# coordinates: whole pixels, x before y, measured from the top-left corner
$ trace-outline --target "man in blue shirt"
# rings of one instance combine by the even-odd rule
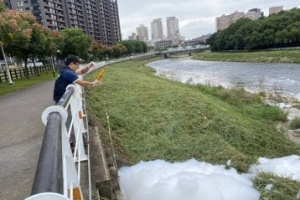
[[[84,74],[89,71],[90,68],[94,67],[95,63],[93,62],[89,63],[88,66],[82,69],[79,69],[79,58],[75,56],[70,56],[66,59],[65,64],[65,66],[60,69],[60,75],[56,81],[55,82],[53,97],[53,98],[56,104],[57,103],[63,95],[65,93],[66,89],[69,84],[76,83],[83,87],[94,87],[102,84],[100,81],[88,82],[90,81],[85,81],[79,78],[78,75],[83,74]]]

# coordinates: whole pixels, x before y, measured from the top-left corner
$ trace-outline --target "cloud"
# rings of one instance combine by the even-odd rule
[[[161,0],[118,0],[119,7],[121,30],[123,35],[123,39],[127,39],[130,34],[137,31],[136,29],[141,23],[148,27],[150,32],[150,22],[154,19],[161,18],[165,27],[166,25],[166,17],[174,16],[179,19],[180,29],[181,34],[185,36],[187,40],[193,38],[206,34],[215,32],[215,18],[224,14],[229,14],[238,11],[246,12],[250,9],[255,8],[260,8],[267,16],[269,7],[282,5],[285,8],[290,8],[299,6],[295,0],[274,0],[270,1],[262,0],[245,0],[241,1],[233,0]]]
[[[190,20],[185,20],[181,21],[180,27],[180,31],[182,35],[183,35],[188,39],[194,38],[201,35],[211,33],[215,31],[215,18],[213,17],[209,17],[211,18],[201,18]]]

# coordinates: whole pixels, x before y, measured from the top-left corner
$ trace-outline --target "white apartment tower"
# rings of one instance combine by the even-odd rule
[[[152,40],[157,41],[162,40],[163,38],[163,29],[162,22],[161,18],[157,18],[159,19],[154,19],[151,23],[151,32]]]
[[[181,36],[179,30],[179,20],[175,17],[167,17],[166,23],[167,25],[167,39],[172,41],[172,45],[179,45],[179,44],[181,40]]]
[[[139,38],[140,41],[144,41],[144,42],[149,40],[148,32],[148,28],[142,24],[142,26],[141,24],[138,28],[137,26],[137,34]]]
[[[170,38],[180,37],[179,28],[179,20],[177,18],[173,17],[167,17],[166,24],[167,22],[167,37]]]

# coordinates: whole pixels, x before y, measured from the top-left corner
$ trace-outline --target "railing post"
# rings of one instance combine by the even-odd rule
[[[71,111],[72,115],[74,118],[73,126],[75,134],[76,141],[75,152],[76,158],[75,156],[75,161],[86,161],[88,158],[85,152],[84,148],[83,135],[81,135],[87,131],[84,127],[83,114],[82,94],[82,88],[78,85],[70,85],[67,87],[71,87],[74,88],[73,98],[70,101]]]

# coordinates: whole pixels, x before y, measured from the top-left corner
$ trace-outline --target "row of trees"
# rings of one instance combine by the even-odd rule
[[[255,50],[271,48],[292,47],[300,46],[300,9],[295,8],[289,11],[281,11],[280,13],[272,15],[266,18],[262,18],[258,20],[254,21],[249,19],[240,19],[235,23],[231,25],[226,29],[218,32],[212,35],[208,42],[210,45],[212,51],[235,50]]]
[[[0,0],[0,45],[3,46],[6,53],[14,57],[23,61],[25,65],[25,71],[27,78],[29,78],[27,64],[28,60],[32,60],[35,65],[34,60],[37,59],[44,61],[55,56],[56,57],[63,59],[69,55],[76,55],[87,61],[93,60],[96,61],[102,60],[108,57],[113,57],[117,58],[123,56],[134,53],[142,53],[147,51],[146,45],[144,42],[136,41],[124,41],[112,46],[103,45],[99,43],[79,29],[65,29],[60,32],[56,31],[50,31],[36,21],[35,17],[29,13],[6,9],[2,0]]]

